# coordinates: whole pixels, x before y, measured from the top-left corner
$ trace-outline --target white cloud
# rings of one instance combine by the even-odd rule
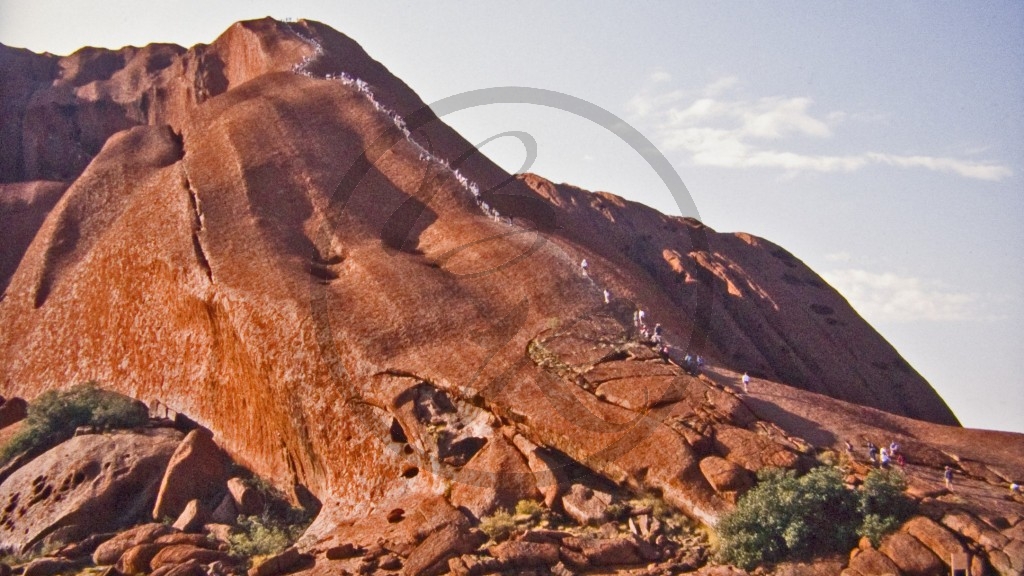
[[[879,273],[858,269],[841,269],[823,273],[825,280],[845,296],[854,308],[871,322],[955,321],[984,319],[979,307],[979,297],[975,294],[954,291],[936,281],[931,281],[911,276],[903,276],[892,273]]]
[[[650,75],[650,80],[653,82],[666,82],[671,80],[671,76],[669,73],[662,71],[656,71]]]
[[[666,150],[688,153],[694,164],[730,168],[764,168],[785,170],[792,174],[803,172],[852,172],[873,164],[902,168],[920,168],[979,180],[999,181],[1013,175],[1009,168],[995,163],[957,158],[922,155],[902,155],[876,151],[837,155],[800,153],[786,148],[795,139],[810,138],[823,141],[834,137],[834,129],[851,115],[841,111],[833,111],[820,116],[813,113],[814,100],[806,97],[771,97],[754,100],[731,100],[721,96],[739,83],[738,79],[730,76],[712,82],[697,96],[678,90],[654,90],[654,84],[663,85],[671,78],[666,72],[655,72],[651,78],[651,83],[633,96],[627,104],[631,119],[650,126],[660,147]]]
[[[827,261],[836,262],[848,262],[852,259],[852,255],[849,252],[841,251],[840,252],[830,253],[825,255],[824,257]]]

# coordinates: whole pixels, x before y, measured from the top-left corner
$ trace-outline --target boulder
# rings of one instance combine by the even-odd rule
[[[580,552],[587,560],[587,564],[591,566],[604,566],[623,565],[640,563],[641,561],[636,544],[632,540],[621,538],[598,538],[574,537],[565,539],[562,543],[564,547]]]
[[[24,568],[22,572],[22,576],[54,576],[63,572],[70,570],[76,566],[73,562],[63,558],[51,557],[42,557],[30,561]]]
[[[444,573],[447,569],[449,559],[473,551],[482,543],[482,539],[478,533],[465,531],[466,523],[453,522],[445,525],[430,533],[407,557],[401,574],[407,576],[429,576]]]
[[[235,523],[239,514],[236,503],[231,494],[225,494],[219,503],[209,515],[206,522],[220,524],[231,524]]]
[[[700,470],[711,486],[720,494],[732,494],[731,500],[735,503],[735,496],[753,486],[754,478],[746,469],[723,458],[716,456],[709,456],[702,459],[699,464]]]
[[[301,553],[296,547],[291,547],[279,553],[266,557],[248,571],[248,576],[277,576],[289,573],[309,566],[313,561],[313,557],[307,554]]]
[[[210,516],[209,512],[198,499],[193,499],[188,502],[177,518],[172,527],[183,532],[194,532],[200,530],[202,526]]]
[[[158,552],[167,546],[167,544],[149,543],[134,546],[125,551],[118,560],[115,565],[116,570],[122,574],[131,575],[151,572],[151,561]]]
[[[200,563],[194,561],[190,561],[183,564],[170,564],[162,566],[151,573],[150,576],[207,576],[207,572]]]
[[[93,554],[93,562],[97,565],[113,565],[129,549],[136,545],[154,542],[157,538],[175,532],[172,528],[166,525],[158,523],[150,523],[136,526],[120,533],[98,546]]]
[[[507,541],[495,546],[490,547],[488,551],[492,556],[510,568],[524,568],[540,566],[552,566],[559,562],[559,548],[558,544],[529,542],[521,541]]]
[[[533,473],[537,489],[543,496],[545,505],[550,508],[557,502],[562,495],[564,490],[569,484],[569,479],[565,471],[565,462],[559,462],[559,458],[547,450],[535,444],[522,435],[516,434],[512,440],[517,449],[526,457],[527,465]]]
[[[341,560],[355,557],[363,554],[366,550],[361,547],[348,542],[340,545],[331,546],[325,550],[325,557],[329,560]]]
[[[937,557],[948,566],[953,554],[962,554],[967,552],[966,547],[948,530],[928,517],[918,516],[907,521],[901,529],[911,535],[924,545]]]
[[[752,472],[756,472],[765,467],[793,468],[798,460],[798,455],[768,438],[745,429],[728,426],[720,426],[715,428],[714,439],[715,449],[728,460]]]
[[[165,546],[151,559],[150,564],[154,571],[164,566],[171,566],[184,564],[191,561],[201,564],[209,564],[216,561],[229,562],[231,558],[227,553],[186,544]]]
[[[190,501],[194,499],[202,500],[215,496],[222,491],[229,476],[230,466],[230,458],[214,443],[212,432],[203,428],[198,428],[188,433],[178,446],[170,460],[159,486],[159,490],[152,514],[155,520],[168,516],[176,518],[180,515]]]
[[[1010,543],[1008,538],[973,515],[963,510],[955,510],[942,517],[942,524],[960,535],[981,545],[987,550],[1000,550]]]
[[[165,428],[135,432],[120,431],[114,433],[74,437],[45,452],[14,471],[0,485],[0,542],[15,550],[25,550],[59,529],[61,538],[67,541],[81,541],[94,534],[114,531],[139,520],[152,504],[163,471],[181,435]]]
[[[154,542],[165,546],[186,544],[202,548],[212,549],[214,550],[219,549],[222,544],[217,541],[212,539],[205,534],[199,533],[191,533],[177,532],[157,537]]]
[[[1024,541],[1015,539],[1014,539],[1002,550],[1007,556],[1013,569],[1019,573],[1024,574]]]
[[[27,403],[24,399],[17,397],[13,397],[0,404],[0,430],[22,420],[27,416]]]
[[[607,493],[589,488],[581,484],[573,484],[570,490],[562,499],[562,504],[567,514],[579,523],[584,525],[591,524],[598,524],[604,521],[606,511],[612,500],[612,496]]]
[[[265,501],[263,494],[256,489],[246,484],[244,480],[238,477],[232,477],[227,482],[227,486],[229,493],[232,498],[238,514],[247,515],[257,515],[263,512]]]
[[[73,560],[92,555],[98,547],[98,546],[114,537],[115,533],[100,533],[88,537],[80,541],[71,543],[64,546],[53,555]]]
[[[226,544],[230,543],[230,536],[235,530],[233,526],[228,524],[223,524],[212,523],[204,525],[203,530],[208,536],[211,539],[219,543]]]
[[[850,561],[848,568],[861,576],[900,576],[899,568],[895,564],[889,557],[874,549],[868,548],[855,555]]]
[[[893,561],[905,576],[931,576],[945,571],[944,563],[927,547],[907,532],[899,531],[885,537],[880,545],[879,550]]]
[[[509,441],[499,434],[494,434],[487,442],[456,474],[450,498],[452,505],[467,510],[479,519],[492,513],[499,508],[510,510],[514,509],[518,501],[526,499],[539,500],[541,496],[537,489],[533,473],[523,457]]]

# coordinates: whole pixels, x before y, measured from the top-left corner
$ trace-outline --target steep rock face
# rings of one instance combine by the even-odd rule
[[[190,415],[212,431],[232,456],[283,486],[303,485],[327,504],[311,532],[325,536],[341,526],[387,526],[427,498],[441,498],[454,481],[488,476],[471,465],[474,454],[498,435],[542,447],[554,458],[576,461],[631,489],[659,489],[668,501],[711,525],[735,496],[718,494],[701,469],[702,459],[721,458],[748,473],[768,464],[798,465],[805,446],[769,434],[771,426],[721,385],[681,370],[678,356],[691,350],[809,387],[816,371],[827,394],[930,420],[955,423],[939,397],[914,372],[893,368],[899,356],[832,291],[790,255],[757,238],[717,234],[697,222],[660,215],[606,194],[593,195],[526,176],[490,193],[486,190],[509,177],[479,154],[457,161],[470,145],[424,110],[418,97],[348,39],[317,23],[260,21],[236,24],[212,44],[187,50],[159,45],[115,52],[84,50],[64,59],[16,53],[18,66],[38,68],[39,85],[7,103],[33,136],[55,122],[53,150],[22,136],[3,179],[71,179],[19,257],[0,305],[0,377],[6,393],[28,397],[90,379]],[[638,340],[631,316],[637,305],[666,327],[669,359]],[[879,387],[890,377],[907,390],[900,404]],[[407,117],[411,138],[387,114],[390,109]],[[585,257],[593,264],[591,277],[581,275],[577,263]],[[495,206],[513,225],[480,209]],[[620,298],[606,305],[603,285]],[[434,157],[460,165],[458,175]],[[478,198],[461,174],[483,189]],[[101,101],[111,118],[93,111]]]
[[[591,193],[571,186],[555,184],[529,173],[519,178],[559,210],[560,235],[601,255],[600,278],[616,294],[627,295],[643,305],[667,328],[671,337],[722,364],[830,396],[916,418],[944,424],[958,423],[950,410],[928,384],[847,302],[802,262],[781,247],[751,235],[719,233],[693,219],[664,216],[654,210],[607,193]]]

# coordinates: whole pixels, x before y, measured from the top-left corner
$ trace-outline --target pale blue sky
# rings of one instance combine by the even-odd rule
[[[1024,355],[1024,177],[1024,2],[939,2],[609,3],[376,3],[255,1],[148,3],[144,2],[0,1],[0,43],[66,55],[82,45],[116,47],[162,41],[186,45],[211,41],[233,21],[264,16],[316,18],[349,35],[429,102],[474,88],[515,85],[557,90],[593,102],[629,121],[666,153],[686,184],[703,220],[718,231],[747,231],[780,243],[828,279],[930,381],[967,426],[1024,432],[1024,383],[1019,366]],[[612,192],[676,213],[675,202],[642,160],[614,136],[565,113],[507,104],[457,113],[445,119],[475,143],[506,130],[526,130],[538,138],[539,158],[531,170],[554,180]],[[513,141],[498,140],[485,150],[508,169],[517,170],[523,155]]]

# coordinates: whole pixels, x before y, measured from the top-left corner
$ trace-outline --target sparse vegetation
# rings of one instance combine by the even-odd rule
[[[312,521],[315,515],[312,511],[292,506],[281,492],[264,479],[246,471],[243,476],[245,484],[261,493],[265,503],[263,512],[258,515],[238,517],[237,526],[238,532],[230,536],[230,551],[234,556],[250,559],[254,557],[274,554],[284,550],[296,542]]]
[[[15,456],[27,451],[41,451],[54,446],[72,437],[79,426],[92,426],[103,429],[133,428],[145,424],[149,418],[146,406],[126,396],[99,388],[96,382],[89,382],[64,391],[47,391],[30,404],[24,427],[0,449],[0,464],[7,462]]]
[[[894,530],[913,513],[914,503],[902,493],[906,488],[906,480],[902,473],[896,470],[873,470],[866,478],[858,493],[859,499],[858,510],[863,520],[858,530],[859,535],[869,538],[874,546],[878,546],[883,536]]]
[[[294,543],[301,536],[309,522],[304,522],[297,524],[288,524],[287,519],[277,518],[266,512],[258,516],[239,516],[237,525],[238,531],[230,536],[230,550],[233,555],[243,558],[250,558],[274,554],[283,551]]]
[[[544,507],[539,503],[533,500],[526,499],[518,501],[515,508],[515,514],[518,516],[525,516],[529,517],[531,521],[538,521],[542,516],[544,512]]]
[[[896,528],[912,511],[912,502],[902,494],[906,482],[898,471],[872,471],[858,492],[844,487],[841,474],[836,468],[823,466],[814,469],[800,478],[794,471],[767,469],[758,474],[759,484],[741,498],[735,511],[723,518],[719,526],[720,545],[719,554],[720,559],[746,569],[765,562],[773,562],[789,558],[798,559],[824,553],[845,551],[854,546],[859,535],[868,536],[877,545],[882,536]]]
[[[513,516],[507,510],[499,510],[490,516],[482,518],[479,527],[486,535],[496,542],[502,541],[510,537],[516,528]]]

